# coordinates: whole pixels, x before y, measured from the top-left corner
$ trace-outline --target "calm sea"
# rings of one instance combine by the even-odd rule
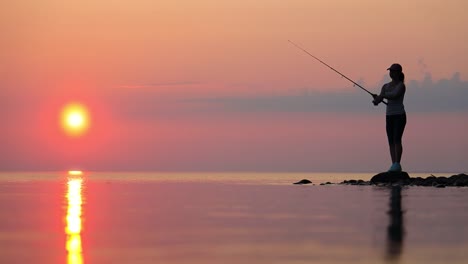
[[[82,175],[71,176],[60,172],[42,173],[0,173],[0,263],[71,263],[75,264],[90,263],[201,263],[205,264],[218,263],[454,263],[468,263],[468,188],[448,188],[416,187],[402,188],[400,197],[386,187],[330,185],[320,186],[321,181],[340,182],[346,179],[370,179],[371,174],[320,173],[120,173],[86,172]],[[291,184],[306,177],[317,185],[296,186]],[[392,200],[402,206],[396,211],[391,206]]]

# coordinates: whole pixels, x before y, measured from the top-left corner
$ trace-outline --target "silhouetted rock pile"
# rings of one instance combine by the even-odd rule
[[[356,180],[345,180],[340,184],[355,185],[373,185],[386,186],[395,184],[409,186],[431,186],[439,188],[443,188],[453,186],[468,186],[468,175],[464,174],[465,173],[449,176],[451,177],[439,176],[441,177],[436,177],[432,175],[426,178],[417,177],[412,179],[406,172],[382,172],[372,177],[370,181]]]
[[[371,178],[370,182],[375,184],[378,183],[394,183],[404,181],[408,181],[411,179],[407,172],[383,172],[376,175]]]
[[[373,184],[369,181],[360,180],[356,180],[352,179],[354,180],[346,180],[341,183],[341,184],[354,185],[371,185]]]
[[[295,184],[301,185],[306,184],[311,184],[312,182],[311,181],[307,179],[304,179],[298,182],[292,183]]]

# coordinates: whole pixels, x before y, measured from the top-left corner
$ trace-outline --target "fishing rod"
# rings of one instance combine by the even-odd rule
[[[297,48],[301,50],[310,56],[317,60],[321,63],[325,65],[329,68],[337,73],[341,76],[354,84],[354,86],[357,86],[369,94],[373,97],[374,97],[377,95],[372,93],[354,81],[346,76],[329,65],[315,56],[310,53],[306,50],[293,42],[289,40],[288,41]],[[385,104],[388,104],[384,101],[381,101]]]

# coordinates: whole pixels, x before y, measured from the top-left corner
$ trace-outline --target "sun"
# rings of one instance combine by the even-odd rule
[[[64,130],[68,135],[73,136],[80,136],[86,133],[89,127],[89,115],[86,107],[79,103],[70,103],[65,106],[62,110],[61,115],[61,125]]]

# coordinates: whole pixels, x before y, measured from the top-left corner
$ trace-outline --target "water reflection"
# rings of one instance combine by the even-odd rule
[[[393,186],[391,190],[390,200],[389,219],[389,225],[387,229],[387,259],[391,261],[397,261],[400,257],[402,253],[404,237],[404,229],[402,205],[401,186]]]
[[[82,249],[81,237],[82,223],[82,191],[83,179],[80,177],[70,177],[67,182],[68,189],[66,194],[67,202],[66,229],[65,227],[66,237],[67,263],[70,264],[83,264]]]

